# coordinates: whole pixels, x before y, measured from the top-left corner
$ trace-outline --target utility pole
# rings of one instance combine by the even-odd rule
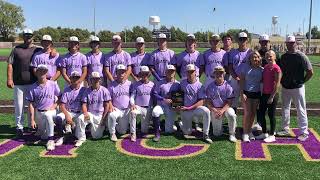
[[[93,21],[94,25],[93,23],[94,27],[94,35],[96,35],[96,0],[93,0]]]
[[[312,2],[314,1],[310,0],[310,9],[309,24],[309,31],[308,44],[308,48],[307,52],[310,53],[310,48],[311,34],[311,27],[312,13],[312,5],[313,3]]]

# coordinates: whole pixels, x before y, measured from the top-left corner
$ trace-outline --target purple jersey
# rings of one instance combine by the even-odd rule
[[[127,80],[121,84],[116,81],[113,81],[110,85],[108,89],[109,89],[111,95],[112,101],[113,106],[121,110],[126,109],[129,107],[130,91],[131,82]]]
[[[149,65],[150,61],[150,55],[149,53],[139,54],[136,52],[135,52],[131,54],[132,70],[132,71],[135,76],[139,76],[138,75],[140,71],[140,66],[146,65],[145,66]]]
[[[97,54],[95,54],[91,52],[90,52],[86,54],[88,65],[88,72],[89,76],[92,72],[99,72],[101,78],[102,76],[103,78],[103,60],[104,60],[102,52],[100,52]]]
[[[30,88],[28,93],[26,97],[26,100],[32,103],[35,109],[42,110],[49,110],[55,102],[55,96],[60,96],[60,91],[59,87],[56,82],[48,80],[45,85],[39,85],[38,82],[34,83]]]
[[[69,86],[65,88],[60,100],[61,103],[65,104],[66,109],[70,112],[80,112],[81,110],[81,102],[83,94],[87,88],[81,87],[77,89],[72,89],[71,86]]]
[[[218,108],[222,108],[226,104],[227,100],[235,98],[234,97],[234,95],[232,87],[226,82],[228,81],[223,81],[225,82],[221,85],[217,85],[215,84],[217,83],[213,82],[207,87],[206,92],[207,99],[211,102],[214,107]]]
[[[177,91],[180,90],[180,84],[179,82],[175,80],[172,82],[167,82],[167,80],[165,79],[162,80],[156,83],[154,91],[154,95],[155,94],[163,98],[167,98],[165,99],[171,98],[171,92]],[[160,100],[158,100],[158,105],[168,106],[165,103]]]
[[[180,72],[181,78],[185,78],[187,77],[187,73],[186,66],[189,64],[194,64],[196,67],[196,75],[199,76],[199,72],[200,66],[204,65],[203,56],[197,51],[196,51],[192,53],[188,53],[187,51],[184,51],[178,55],[176,63],[178,67],[182,67],[181,68]]]
[[[59,55],[58,53],[55,57],[51,57],[49,53],[41,51],[39,52],[37,52],[33,57],[30,66],[36,68],[41,64],[43,64],[47,66],[48,68],[47,78],[49,79],[53,77],[56,73],[57,72],[57,68],[59,61]]]
[[[151,53],[150,63],[149,65],[154,67],[154,68],[156,72],[160,77],[160,78],[164,78],[165,77],[165,73],[166,71],[167,65],[172,64],[176,64],[176,57],[174,51],[167,49],[163,51],[162,51],[158,49]]]
[[[218,66],[223,66],[223,58],[226,52],[222,49],[219,50],[221,51],[215,52],[214,52],[210,49],[209,49],[204,52],[203,56],[205,67],[205,73],[207,77],[210,77],[213,72],[214,68]]]
[[[62,60],[61,66],[66,69],[67,74],[70,78],[71,72],[76,71],[82,74],[82,68],[87,66],[87,60],[86,56],[79,52],[78,52],[74,54],[69,53],[68,52]]]
[[[100,86],[99,89],[94,89],[90,87],[86,89],[82,97],[82,102],[87,104],[88,112],[89,112],[97,114],[102,114],[104,111],[104,102],[110,101],[111,99],[110,94],[107,88]]]
[[[133,83],[131,87],[131,95],[134,95],[135,97],[135,105],[137,105],[143,107],[148,107],[152,105],[152,96],[154,85],[155,84],[151,81],[150,81],[147,83],[141,82],[143,81],[139,81],[134,83]]]
[[[181,81],[181,90],[183,91],[184,95],[184,106],[188,107],[193,105],[199,101],[205,99],[206,95],[205,96],[205,91],[204,87],[199,80],[195,82],[196,83],[190,84],[187,79]]]
[[[252,50],[248,48],[249,49],[245,49],[247,50],[242,52],[237,49],[235,50],[231,53],[230,52],[229,64],[232,64],[234,70],[237,75],[239,76],[241,71],[241,64],[244,63],[248,62],[249,61],[249,57],[252,52]]]
[[[132,64],[130,54],[122,50],[120,53],[116,53],[113,51],[105,55],[104,64],[105,67],[107,67],[114,78],[116,77],[116,66],[120,64],[122,64],[128,67],[129,66]]]

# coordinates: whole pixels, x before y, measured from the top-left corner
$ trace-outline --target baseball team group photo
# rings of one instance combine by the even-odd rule
[[[186,6],[194,9],[203,19],[198,22],[188,21],[194,18],[190,15],[173,17],[177,13],[185,14],[185,10],[164,13],[161,9],[173,10],[165,4],[150,8],[151,2],[134,3],[128,0],[122,9],[128,16],[117,15],[117,8],[110,11],[109,15],[103,14],[100,5],[109,3],[97,0],[74,4],[71,0],[61,11],[61,15],[50,15],[45,18],[34,14],[34,10],[44,7],[49,1],[41,5],[31,6],[37,2],[1,1],[0,6],[0,92],[0,159],[1,179],[38,179],[42,178],[55,179],[205,179],[213,178],[222,179],[288,179],[318,179],[320,167],[320,96],[319,92],[320,52],[320,17],[312,13],[320,9],[318,1],[292,1],[291,8],[304,8],[290,18],[289,12],[262,12],[256,9],[268,3],[245,0],[256,16],[237,8],[240,2],[229,3],[220,1],[205,1],[203,6],[194,1],[186,2]],[[236,20],[228,20],[228,10],[242,12],[238,19],[255,16],[252,20],[246,19],[239,25]],[[90,12],[77,15],[63,15],[68,7],[79,9],[85,8]],[[147,11],[132,15],[132,23],[129,18],[130,6]],[[283,1],[275,9],[285,9]],[[178,2],[171,2],[173,7],[178,6]],[[55,16],[61,20],[50,21]],[[43,9],[38,12],[49,13]]]

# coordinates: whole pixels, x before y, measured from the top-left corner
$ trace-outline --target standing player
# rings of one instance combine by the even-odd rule
[[[54,134],[54,119],[56,115],[56,97],[60,96],[60,90],[57,84],[53,81],[47,80],[47,75],[48,69],[46,65],[38,65],[36,73],[38,81],[32,85],[26,98],[29,102],[29,110],[31,117],[31,122],[32,128],[38,127],[38,131],[40,132],[41,139],[48,139],[47,145],[47,150],[51,151],[55,149]],[[34,115],[34,108],[36,113]],[[35,120],[36,117],[36,122]]]
[[[247,47],[248,39],[248,35],[244,32],[240,32],[238,35],[238,43],[239,47],[234,53],[230,54],[229,60],[229,64],[228,66],[230,75],[232,76],[230,83],[233,89],[235,97],[233,101],[232,106],[234,108],[235,112],[237,112],[237,108],[239,104],[240,90],[239,86],[240,80],[240,75],[242,64],[246,63],[248,61],[249,57],[252,52],[252,50]]]
[[[33,73],[35,74],[38,65],[43,64],[47,66],[48,68],[47,79],[55,81],[59,78],[61,74],[60,71],[57,71],[57,67],[59,59],[59,55],[53,47],[52,37],[49,35],[44,35],[42,38],[41,45],[43,48],[43,50],[39,52],[34,55],[30,66],[33,68]]]
[[[86,54],[88,66],[87,65],[88,70],[88,74],[87,79],[89,83],[89,77],[92,73],[93,72],[99,72],[100,76],[102,79],[102,80],[101,84],[105,86],[107,84],[104,82],[103,69],[103,54],[100,49],[100,41],[98,37],[96,36],[92,36],[89,43],[91,50],[90,52]]]
[[[131,75],[135,81],[138,81],[142,78],[140,77],[139,76],[140,68],[141,66],[145,66],[149,64],[150,58],[150,54],[145,52],[145,42],[143,38],[142,37],[138,37],[136,40],[136,49],[137,51],[130,54],[131,56],[132,67],[132,71]]]
[[[165,78],[167,65],[171,64],[175,65],[176,63],[176,57],[174,51],[171,50],[167,48],[167,38],[165,34],[162,33],[157,36],[158,47],[159,48],[151,53],[150,64],[151,72],[158,82],[159,81]]]
[[[222,37],[223,45],[223,50],[227,52],[224,55],[222,63],[226,73],[224,79],[228,81],[229,82],[231,78],[231,76],[229,72],[228,66],[229,62],[229,58],[233,56],[233,52],[234,54],[236,51],[233,47],[232,49],[233,40],[231,35],[229,34],[227,34]]]
[[[148,132],[150,119],[151,119],[151,112],[153,103],[152,98],[152,94],[154,87],[154,83],[148,79],[151,74],[149,69],[148,66],[140,66],[139,78],[140,76],[142,80],[135,82],[131,87],[131,91],[130,102],[131,110],[130,123],[131,139],[132,141],[136,141],[136,119],[137,115],[141,115],[141,132],[145,134],[149,133]]]
[[[23,37],[24,43],[14,47],[8,59],[7,72],[7,87],[13,89],[14,89],[14,99],[15,113],[16,133],[19,138],[23,135],[24,121],[24,106],[28,104],[25,98],[31,85],[36,81],[36,79],[30,67],[30,63],[34,54],[41,51],[41,47],[35,46],[33,43],[33,31],[29,29],[25,29],[23,32]],[[30,115],[28,110],[28,115],[27,113],[29,127],[31,127]]]
[[[127,69],[125,65],[121,64],[119,64],[116,68],[116,80],[111,83],[108,88],[111,96],[112,102],[111,100],[108,118],[108,125],[111,141],[115,142],[117,141],[116,130],[121,134],[125,134],[127,131],[129,124],[129,117],[130,109],[129,105],[130,97],[130,90],[131,82],[126,78],[127,74]],[[131,133],[132,136],[135,132],[130,129]]]
[[[99,72],[92,72],[90,77],[90,81],[91,86],[86,89],[82,97],[82,110],[83,114],[78,117],[76,124],[76,131],[75,135],[78,140],[75,145],[77,147],[81,146],[86,140],[85,128],[89,124],[91,124],[91,134],[92,138],[97,139],[101,138],[103,136],[103,132],[105,128],[105,120],[108,114],[109,106],[111,100],[109,91],[104,87],[100,85],[101,76]]]
[[[258,51],[260,54],[262,58],[262,67],[263,67],[268,64],[269,61],[267,60],[265,54],[266,56],[266,54],[270,49],[270,39],[268,35],[266,34],[262,34],[259,38],[260,49]],[[276,62],[278,65],[280,58],[280,56],[277,52],[276,54]]]
[[[173,92],[179,91],[180,89],[180,83],[175,79],[176,69],[173,65],[167,65],[166,70],[166,78],[156,83],[155,89],[154,91],[154,95],[157,100],[157,106],[154,107],[152,113],[154,129],[155,129],[155,136],[153,140],[153,141],[158,142],[160,139],[160,116],[164,114],[165,116],[165,132],[168,133],[172,133],[176,130],[176,126],[174,125],[175,117],[176,113],[174,111],[172,107],[172,103],[171,94]]]
[[[236,142],[237,140],[235,136],[236,126],[236,115],[234,110],[230,107],[234,96],[232,88],[227,81],[224,80],[225,72],[224,68],[221,66],[216,66],[213,72],[214,81],[207,87],[206,91],[208,108],[210,109],[211,113],[211,118],[213,129],[213,136],[221,136],[223,132],[222,126],[223,122],[223,115],[228,119],[229,135],[229,140],[232,142]]]
[[[203,122],[203,140],[208,143],[212,144],[212,140],[209,138],[210,118],[210,110],[206,107],[204,105],[204,99],[206,98],[205,89],[201,82],[197,79],[196,74],[196,68],[194,64],[189,64],[186,66],[187,74],[187,79],[182,80],[181,83],[181,89],[184,95],[183,100],[184,98],[184,105],[180,108],[179,108],[182,112],[181,117],[182,115],[182,121],[181,128],[184,134],[189,136],[192,132],[192,120],[194,116],[199,117],[197,118],[202,118]]]
[[[306,107],[305,92],[305,88],[304,84],[313,76],[313,71],[312,66],[308,58],[305,54],[301,52],[296,49],[296,45],[295,36],[288,36],[286,39],[287,52],[281,56],[280,63],[280,67],[283,73],[281,80],[282,90],[281,89],[282,103],[282,131],[276,133],[281,136],[285,135],[289,135],[290,115],[290,108],[292,100],[297,110],[298,122],[301,134],[298,136],[298,140],[303,141],[308,140],[308,121]]]
[[[186,66],[189,64],[195,64],[196,70],[196,74],[198,78],[199,78],[203,71],[204,67],[203,60],[203,56],[195,49],[196,47],[196,38],[193,34],[189,34],[187,37],[185,44],[186,48],[186,50],[181,53],[177,56],[177,62],[176,60],[177,67],[177,71],[179,75],[182,79],[186,79],[187,77],[187,73]]]
[[[74,126],[74,120],[78,119],[78,118],[81,114],[81,99],[84,92],[86,88],[80,86],[79,80],[81,76],[80,72],[74,71],[70,74],[71,85],[65,88],[60,100],[60,109],[61,113],[58,114],[55,120],[56,126],[58,130],[58,134],[60,137],[56,143],[56,146],[59,146],[63,144],[63,130],[65,129],[66,134],[67,133],[71,133],[71,127]],[[65,128],[62,126],[65,125]]]
[[[116,72],[116,66],[120,64],[125,65],[126,69],[125,79],[129,79],[128,78],[131,73],[131,63],[132,65],[130,54],[123,50],[122,47],[122,41],[120,36],[118,35],[114,35],[112,38],[112,42],[113,50],[107,54],[105,55],[104,64],[104,74],[108,81],[113,82],[115,79],[117,75]]]
[[[68,47],[69,53],[68,53],[63,57],[61,65],[62,73],[63,78],[64,78],[66,83],[65,86],[72,84],[70,78],[71,72],[76,71],[80,73],[81,73],[81,78],[77,81],[83,85],[83,81],[84,81],[87,75],[87,60],[86,56],[79,52],[80,48],[79,38],[72,36],[69,39]]]
[[[214,81],[215,80],[211,77],[213,71],[216,66],[223,66],[223,58],[226,52],[224,50],[220,49],[219,44],[220,40],[220,36],[216,34],[215,34],[211,36],[210,41],[211,48],[204,52],[204,61],[206,78],[205,87],[206,87]]]

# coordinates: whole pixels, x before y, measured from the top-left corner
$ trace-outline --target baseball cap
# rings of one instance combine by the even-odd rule
[[[52,41],[52,37],[49,35],[43,35],[42,40],[45,41]]]
[[[159,35],[158,33],[157,39],[166,39],[167,38],[166,34],[162,33],[160,33]]]
[[[100,39],[96,36],[91,36],[90,38],[90,42],[100,42]]]
[[[296,40],[295,41],[295,36],[290,35],[286,37],[286,42],[295,42]]]
[[[136,39],[136,43],[145,43],[144,38],[142,37],[137,37]]]
[[[40,70],[48,70],[48,67],[44,64],[40,64],[39,66],[38,64],[37,71]]]
[[[173,65],[167,65],[167,70],[176,70],[175,66]]]
[[[82,75],[77,71],[72,71],[70,75],[70,77],[80,77]]]
[[[140,68],[140,72],[150,72],[149,68],[147,67],[149,66],[141,66]]]
[[[100,76],[99,72],[92,72],[91,74],[91,78],[100,78]]]
[[[78,37],[74,36],[72,36],[69,38],[69,42],[79,42],[79,41]]]
[[[33,31],[30,29],[27,28],[23,30],[23,34],[33,34]]]
[[[120,42],[121,40],[121,36],[117,35],[113,35],[112,40],[115,41]]]
[[[126,70],[127,69],[125,65],[121,64],[119,64],[116,66],[116,70]]]
[[[220,40],[220,36],[218,34],[214,34],[211,36],[211,40]]]
[[[186,70],[189,71],[195,71],[196,69],[194,64],[189,64],[186,66]]]
[[[221,66],[216,66],[214,69],[213,73],[216,72],[225,72],[225,69]]]
[[[259,41],[269,41],[270,40],[268,35],[266,34],[262,34],[261,36],[260,34]]]
[[[188,34],[187,36],[187,40],[196,40],[196,38],[194,34]]]
[[[248,37],[247,33],[243,32],[241,32],[238,34],[238,38],[248,38]]]

